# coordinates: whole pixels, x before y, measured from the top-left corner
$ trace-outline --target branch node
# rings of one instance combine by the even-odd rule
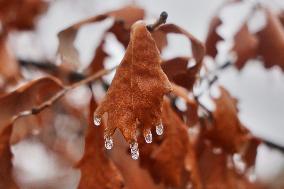
[[[160,16],[158,20],[157,19],[155,23],[148,25],[147,24],[147,29],[151,32],[153,31],[161,25],[166,23],[168,15],[168,13],[164,11],[160,14]]]

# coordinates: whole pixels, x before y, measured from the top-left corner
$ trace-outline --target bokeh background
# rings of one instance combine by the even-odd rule
[[[212,17],[225,0],[135,0],[137,1],[123,0],[55,0],[50,2],[50,6],[47,12],[40,17],[37,24],[35,32],[14,32],[9,38],[10,48],[16,52],[17,57],[32,60],[53,60],[56,56],[56,52],[58,44],[57,33],[72,24],[81,20],[109,10],[116,9],[130,3],[134,3],[146,9],[147,11],[147,17],[150,21],[158,17],[161,11],[167,11],[169,15],[168,22],[173,22],[185,28],[200,40],[205,41],[210,21]],[[239,99],[240,120],[256,135],[284,147],[284,74],[280,68],[274,67],[270,69],[265,69],[261,62],[253,61],[248,64],[240,72],[233,67],[227,69],[221,73],[219,83],[225,86],[233,95]],[[17,154],[14,163],[17,167],[25,173],[21,178],[23,182],[39,181],[45,179],[63,176],[69,175],[70,179],[58,180],[58,182],[62,182],[62,188],[73,188],[79,173],[74,170],[67,170],[60,167],[55,155],[51,155],[43,145],[35,143],[31,141],[23,141],[13,147],[13,153]],[[284,182],[281,178],[284,177],[284,156],[283,152],[265,145],[261,145],[258,150],[256,169],[256,176],[267,182]],[[91,59],[93,53],[102,34],[103,28],[108,25],[108,22],[102,24],[87,26],[81,29],[75,43],[80,53],[80,58],[83,64],[81,68],[83,70]],[[116,41],[113,36],[108,36],[105,48],[108,53],[113,56],[106,61],[107,68],[119,63],[123,56],[124,48]],[[179,38],[169,38],[170,47],[163,52],[163,56],[168,58],[177,55],[186,55],[185,46],[188,45],[186,40]],[[284,0],[265,0],[261,1],[275,10],[279,11],[284,9]],[[228,16],[233,20],[242,14],[242,10]],[[111,81],[111,77],[107,77],[108,81]]]

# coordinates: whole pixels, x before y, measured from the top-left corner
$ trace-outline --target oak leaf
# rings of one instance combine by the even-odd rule
[[[93,96],[92,96],[90,104],[88,125],[86,138],[85,141],[85,151],[83,156],[79,163],[75,166],[81,169],[81,178],[78,189],[92,188],[97,189],[101,188],[106,189],[118,189],[122,188],[124,184],[122,176],[112,161],[107,155],[104,149],[104,126],[99,127],[95,126],[93,120],[93,113],[97,105]]]
[[[163,62],[162,67],[165,72],[170,80],[177,84],[190,90],[192,89],[194,83],[198,77],[198,74],[202,65],[202,61],[205,53],[205,48],[203,44],[197,39],[189,33],[180,27],[176,25],[172,24],[165,24],[158,28],[158,31],[165,32],[163,33],[167,34],[171,33],[184,35],[189,41],[191,44],[193,57],[188,58],[186,57],[177,57],[173,59],[166,61]]]
[[[161,182],[169,187],[178,188],[185,188],[189,184],[193,184],[194,188],[200,188],[200,184],[197,162],[195,155],[194,149],[190,141],[188,132],[187,127],[171,107],[170,103],[166,99],[163,105],[162,116],[162,120],[165,127],[165,133],[163,137],[159,138],[155,137],[152,144],[143,144],[142,141],[140,146],[141,152],[141,163],[143,167],[147,168],[156,182],[160,183]]]
[[[13,177],[12,168],[13,167],[12,162],[12,153],[10,147],[10,139],[12,131],[12,125],[10,125],[5,128],[4,129],[0,135],[0,188],[11,189],[18,189],[18,187],[15,182]]]
[[[44,102],[48,100],[52,97],[63,88],[60,82],[54,78],[50,77],[41,78],[33,81],[31,81],[14,91],[4,96],[0,97],[0,134],[10,123],[11,125],[19,113],[32,110]]]
[[[238,117],[237,100],[231,96],[227,90],[221,87],[220,89],[221,96],[214,100],[216,105],[216,109],[212,112],[213,120],[207,122],[208,124],[206,127],[207,131],[206,136],[217,146],[221,146],[226,152],[231,153],[239,152],[246,142],[250,140],[251,138],[250,132],[245,128],[241,122]]]
[[[95,116],[102,117],[104,113],[108,113],[108,121],[106,131],[106,136],[112,136],[116,128],[119,128],[126,140],[130,143],[136,140],[136,131],[138,126],[145,134],[148,130],[161,123],[161,112],[163,96],[171,90],[171,85],[160,66],[160,55],[154,40],[147,28],[145,22],[137,22],[132,26],[130,42],[128,46],[124,57],[116,72],[115,76],[109,89],[104,99],[95,112]]]

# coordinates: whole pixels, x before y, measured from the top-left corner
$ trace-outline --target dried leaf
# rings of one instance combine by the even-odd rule
[[[182,121],[178,116],[172,109],[169,102],[165,101],[163,106],[162,117],[163,123],[165,126],[165,135],[161,138],[155,138],[152,144],[143,144],[142,141],[140,146],[141,152],[141,160],[142,166],[148,169],[156,182],[160,182],[164,183],[167,187],[182,188],[186,188],[186,186],[192,182],[195,188],[200,188],[200,181],[198,177],[198,171],[195,156],[194,149],[190,143],[189,136],[186,125]]]
[[[129,41],[129,30],[131,25],[136,21],[144,17],[144,10],[141,9],[134,6],[127,6],[117,10],[113,11],[90,18],[73,25],[62,31],[58,34],[59,42],[58,53],[61,57],[63,63],[65,63],[77,66],[80,65],[79,57],[78,52],[74,45],[74,42],[78,31],[82,26],[87,24],[99,22],[104,20],[108,18],[114,18],[115,20],[113,26],[105,32],[110,32],[114,33],[120,42],[126,47]]]
[[[211,21],[209,27],[209,29],[205,43],[206,49],[206,54],[210,56],[215,57],[217,54],[218,53],[217,48],[216,46],[217,42],[222,40],[222,36],[221,38],[217,33],[216,30],[222,23],[220,19],[216,16],[214,16]]]
[[[15,91],[4,96],[0,97],[0,133],[10,124],[12,123],[16,115],[21,112],[25,111],[30,110],[35,107],[48,100],[58,92],[62,89],[61,83],[55,79],[50,77],[46,77],[40,79],[29,82]]]
[[[138,161],[133,161],[130,156],[126,153],[129,148],[129,144],[125,142],[125,141],[121,133],[117,132],[114,135],[115,146],[110,152],[111,159],[113,160],[123,176],[125,183],[125,185],[123,189],[146,189],[144,188],[151,189],[166,189],[165,185],[159,184],[159,185],[154,182],[152,177],[151,176],[148,171],[140,167]]]
[[[38,16],[39,15],[45,11],[47,7],[47,3],[46,1],[38,0],[10,0],[8,1],[0,1],[0,15],[1,25],[3,26],[3,30],[7,31],[11,29],[24,30],[26,30],[33,29],[35,20]]]
[[[284,46],[284,29],[278,17],[269,10],[266,9],[266,15],[267,23],[266,27],[257,33],[256,35],[259,41],[258,51],[259,55],[263,58],[265,67],[269,68],[275,65],[281,66],[280,67],[283,71],[284,69],[284,56],[283,52]]]
[[[20,76],[18,64],[14,56],[9,51],[7,47],[6,41],[6,37],[4,36],[0,36],[0,76],[0,80],[3,80],[1,84],[0,85],[4,85],[2,86],[0,86],[0,88],[5,88],[5,84],[6,85],[10,83],[14,83],[18,80]]]
[[[179,85],[188,89],[189,90],[191,90],[195,81],[198,76],[199,71],[202,65],[202,61],[205,53],[205,48],[203,44],[193,36],[189,33],[180,27],[173,24],[166,24],[159,27],[159,31],[161,31],[167,34],[172,33],[185,35],[191,43],[192,47],[192,52],[193,56],[192,58],[178,57],[171,60],[167,61],[162,64],[163,69],[171,81],[172,81]],[[194,65],[190,65],[193,61]]]
[[[208,143],[203,145],[203,150],[198,158],[199,162],[199,166],[202,180],[203,188],[214,189],[226,189],[230,188],[237,189],[258,189],[262,188],[258,184],[249,182],[247,178],[242,174],[238,173],[233,167],[228,166],[229,161],[230,161],[226,153],[222,151],[218,152],[218,153],[214,151],[214,147]]]
[[[100,43],[96,49],[95,56],[94,55],[93,59],[88,67],[85,71],[88,75],[93,74],[91,73],[95,73],[104,68],[104,62],[105,58],[106,58],[110,55],[104,51],[103,47],[105,43],[105,39],[103,37],[103,39]]]
[[[12,131],[12,125],[10,125],[5,128],[4,129],[0,135],[0,188],[11,189],[18,189],[18,188],[14,181],[12,171],[12,166],[13,168],[12,161],[12,153],[10,147],[10,139]]]
[[[109,136],[113,135],[116,128],[119,128],[125,138],[129,143],[136,140],[137,120],[138,120],[140,128],[145,132],[150,129],[159,124],[161,120],[161,111],[163,96],[171,90],[171,86],[166,76],[160,66],[160,55],[153,39],[144,22],[138,22],[132,26],[131,36],[131,40],[129,44],[124,57],[116,72],[115,76],[109,89],[104,99],[95,112],[96,116],[102,117],[104,113],[108,113],[108,122],[106,130],[106,134]],[[145,112],[149,112],[146,115]]]
[[[124,182],[121,174],[112,161],[108,158],[106,153],[104,149],[104,126],[99,127],[95,126],[93,122],[93,113],[97,105],[93,97],[91,99],[89,113],[89,125],[87,130],[87,134],[85,142],[85,150],[84,155],[76,167],[80,168],[81,172],[81,178],[78,189],[94,188],[113,189],[119,189],[123,187]]]
[[[249,32],[247,25],[244,25],[236,35],[234,39],[235,39],[235,43],[233,49],[232,47],[232,51],[236,53],[237,57],[235,64],[235,66],[239,69],[243,68],[243,67],[248,60],[251,59],[255,58],[257,54],[258,44],[258,39],[253,35]]]
[[[212,123],[208,120],[207,131],[207,136],[216,146],[220,146],[225,149],[226,152],[233,153],[238,152],[249,139],[250,138],[250,134],[247,129],[243,126],[238,117],[238,110],[236,104],[237,100],[230,95],[228,91],[223,88],[220,88],[221,96],[214,100],[216,105],[216,111],[212,112],[213,118]]]

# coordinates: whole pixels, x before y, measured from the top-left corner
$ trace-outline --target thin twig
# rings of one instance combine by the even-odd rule
[[[117,66],[114,67],[110,69],[103,69],[88,77],[80,81],[68,86],[64,87],[63,88],[63,89],[58,92],[48,100],[33,108],[32,109],[21,112],[13,117],[12,122],[13,122],[22,117],[33,115],[37,114],[44,110],[45,108],[49,107],[60,99],[69,91],[77,87],[84,85],[89,84],[94,81],[111,72],[117,68]]]
[[[160,15],[159,19],[153,24],[148,25],[147,28],[150,32],[154,31],[154,30],[160,26],[160,25],[165,24],[168,16],[167,12],[163,11]]]

